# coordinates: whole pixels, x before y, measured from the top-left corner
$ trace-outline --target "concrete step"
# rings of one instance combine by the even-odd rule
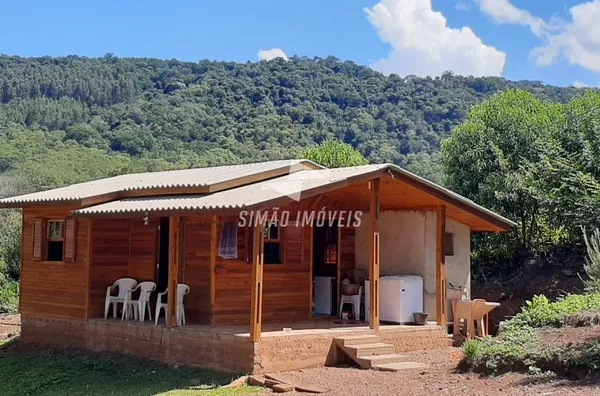
[[[350,336],[336,337],[335,340],[338,345],[342,347],[354,346],[355,345],[368,344],[381,343],[381,338],[376,335],[365,334],[367,335],[358,335]]]
[[[372,368],[378,365],[384,364],[397,363],[405,361],[407,357],[406,355],[397,354],[392,354],[380,355],[376,355],[361,357],[357,358],[357,361],[361,368]]]
[[[393,345],[384,343],[374,343],[370,344],[364,344],[349,346],[345,348],[353,353],[356,358],[375,355],[384,355],[391,354],[395,353],[395,348]]]
[[[412,362],[398,362],[394,363],[378,364],[374,366],[373,365],[373,369],[384,371],[395,372],[404,370],[417,369],[423,369],[428,367],[428,365],[422,363]]]

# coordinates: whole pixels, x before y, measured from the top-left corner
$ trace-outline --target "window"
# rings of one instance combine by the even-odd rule
[[[49,220],[47,223],[47,261],[63,261],[64,253],[64,233],[65,229],[63,220]]]
[[[454,254],[454,245],[453,238],[454,234],[452,233],[445,233],[444,236],[444,252],[446,256],[453,256]]]
[[[275,222],[269,223],[265,226],[264,235],[264,250],[263,254],[264,264],[283,264],[283,248],[281,244],[281,230],[279,224]],[[251,226],[246,229],[246,260],[248,263],[252,263],[253,257],[253,232],[254,230]]]
[[[268,223],[266,227],[265,225],[264,236],[265,242],[279,242],[279,227],[278,223],[274,222],[275,223]]]
[[[282,259],[280,239],[280,228],[278,223],[274,222],[275,223],[268,223],[265,228],[264,235],[264,264],[282,264]]]

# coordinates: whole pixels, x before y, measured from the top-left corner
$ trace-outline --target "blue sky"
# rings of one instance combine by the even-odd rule
[[[109,52],[122,56],[173,58],[189,61],[205,59],[240,61],[257,61],[259,50],[268,50],[264,56],[274,55],[334,56],[372,67],[385,73],[428,75],[438,75],[447,70],[466,75],[501,75],[510,79],[530,79],[558,85],[600,85],[600,26],[600,0],[306,0],[206,1],[200,0],[142,1],[116,0],[94,1],[57,0],[53,1],[5,0],[0,7],[2,15],[0,53],[25,56],[70,55],[101,56]]]

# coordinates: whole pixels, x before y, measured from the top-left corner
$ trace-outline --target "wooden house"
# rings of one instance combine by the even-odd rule
[[[189,364],[245,372],[285,370],[333,363],[340,358],[334,339],[346,336],[377,336],[400,351],[447,346],[446,323],[449,319],[447,292],[451,286],[469,292],[470,232],[505,232],[513,226],[512,222],[458,195],[389,163],[327,170],[309,161],[296,160],[140,174],[129,174],[1,200],[0,208],[23,208],[22,260],[20,305],[23,341],[130,353],[174,364]],[[128,320],[103,319],[106,288],[123,277],[156,282],[160,292],[169,286],[167,315],[158,324]],[[380,323],[379,278],[385,275],[417,275],[423,278],[423,307],[431,321],[425,327]],[[363,269],[369,278],[369,309],[350,322],[336,319],[342,283],[352,269]],[[330,315],[315,315],[315,280],[318,276],[333,279]],[[176,326],[176,284],[187,283],[192,290],[185,298],[186,325]],[[233,223],[235,232],[228,231],[229,243],[235,242],[233,258],[222,258],[223,228]],[[256,222],[256,216],[274,221],[268,223]]]

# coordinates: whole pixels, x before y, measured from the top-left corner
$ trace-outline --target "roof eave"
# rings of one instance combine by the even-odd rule
[[[394,175],[404,182],[422,190],[429,194],[434,196],[474,215],[499,228],[500,230],[489,230],[494,231],[507,232],[517,225],[516,223],[483,207],[468,199],[450,191],[428,180],[403,169],[395,165],[389,165],[387,169]]]

